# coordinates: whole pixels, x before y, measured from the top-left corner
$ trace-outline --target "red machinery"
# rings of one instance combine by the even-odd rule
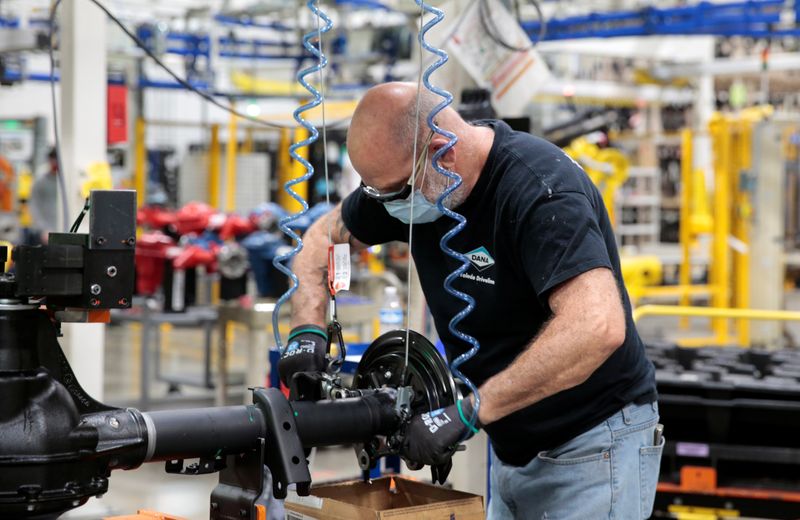
[[[246,253],[236,244],[236,240],[257,230],[257,219],[221,213],[205,203],[192,202],[175,211],[156,206],[140,208],[137,213],[137,224],[152,229],[141,234],[136,252],[137,293],[152,296],[166,283],[165,293],[185,293],[186,271],[202,266],[207,273],[219,272],[222,263],[221,275],[227,279],[242,278],[247,270]],[[184,297],[166,299],[172,306]],[[179,304],[172,310],[182,310],[183,306]],[[246,287],[245,283],[238,283],[239,287]]]

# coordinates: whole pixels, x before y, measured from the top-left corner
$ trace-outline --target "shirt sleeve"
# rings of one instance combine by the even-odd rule
[[[404,224],[390,215],[381,203],[364,195],[359,188],[355,190],[342,201],[342,218],[345,225],[355,238],[368,245],[380,244],[392,241],[408,241],[408,225]]]
[[[519,243],[521,247],[523,267],[541,302],[546,306],[549,291],[558,285],[585,272],[600,267],[612,268],[607,246],[600,228],[597,212],[585,194],[578,192],[559,192],[538,201],[521,213],[520,224]]]

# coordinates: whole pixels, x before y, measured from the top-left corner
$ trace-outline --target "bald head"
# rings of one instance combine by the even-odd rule
[[[419,156],[425,137],[429,131],[426,120],[428,116],[440,101],[437,96],[427,91],[422,92],[419,105],[419,115],[417,119],[417,84],[411,83],[392,82],[379,85],[368,90],[359,103],[353,115],[347,139],[348,153],[355,168],[367,183],[383,191],[402,183],[407,179],[410,172],[415,139],[415,130],[420,129],[416,134]],[[448,114],[443,114],[441,119],[453,117]],[[454,111],[448,110],[457,117]]]
[[[384,194],[400,191],[407,183],[417,159],[427,152],[429,156],[446,147],[449,141],[446,136],[437,134],[432,136],[426,119],[443,99],[425,89],[417,100],[417,84],[393,82],[379,85],[368,90],[356,108],[352,118],[347,140],[348,154],[353,165],[365,184]],[[455,134],[459,138],[455,146],[447,148],[437,159],[439,167],[458,173],[462,178],[463,184],[443,201],[451,209],[459,205],[470,192],[480,174],[491,149],[495,133],[490,128],[473,126],[465,122],[454,109],[448,107],[436,114],[435,121],[439,127]],[[429,202],[434,202],[450,186],[450,180],[444,175],[431,171],[429,158],[414,183]],[[415,142],[418,155],[414,156]]]

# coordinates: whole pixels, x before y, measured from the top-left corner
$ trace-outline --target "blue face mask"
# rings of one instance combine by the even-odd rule
[[[436,205],[430,202],[423,196],[421,191],[417,189],[414,194],[413,201],[413,217],[414,223],[420,224],[433,222],[442,216]],[[383,204],[389,214],[393,217],[408,225],[411,221],[412,205],[411,197],[406,199],[387,202]]]

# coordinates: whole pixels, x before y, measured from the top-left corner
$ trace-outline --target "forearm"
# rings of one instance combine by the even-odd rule
[[[626,318],[616,281],[611,270],[602,267],[587,271],[559,285],[551,291],[547,301],[554,317],[542,327],[538,335],[511,365],[485,382],[479,390],[481,401],[479,417],[483,424],[487,424],[553,395],[581,384],[626,340]]]
[[[485,382],[479,390],[481,400],[480,419],[483,424],[487,424],[560,392],[581,384],[605,361],[615,348],[605,340],[606,336],[585,326],[585,321],[567,316],[554,317],[546,324],[541,332],[511,365]]]
[[[351,252],[356,252],[368,246],[355,239],[344,224],[341,211],[341,202],[335,208],[314,223],[303,236],[304,247],[294,260],[293,269],[300,282],[291,300],[292,305],[291,326],[295,327],[299,325],[308,324],[324,325],[327,321],[326,314],[329,299],[328,280],[328,248],[331,241],[336,244],[343,243],[350,244]]]
[[[325,315],[329,299],[327,287],[327,254],[328,242],[325,222],[329,216],[327,215],[313,224],[303,236],[303,250],[295,257],[292,268],[299,280],[299,284],[291,300],[291,327],[306,324],[313,324],[324,326],[327,320]]]

